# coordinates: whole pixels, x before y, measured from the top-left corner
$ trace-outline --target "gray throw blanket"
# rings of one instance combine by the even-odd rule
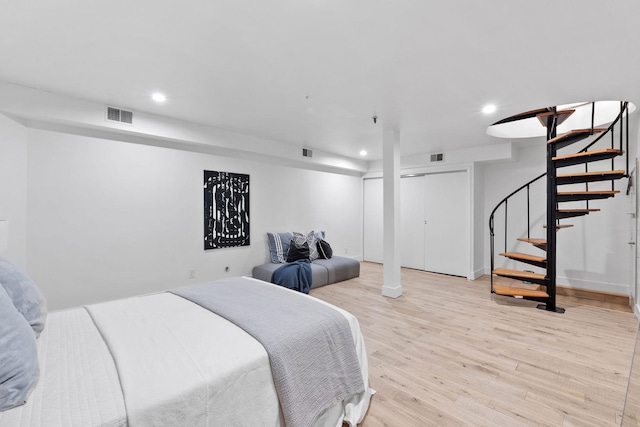
[[[326,409],[354,395],[364,391],[364,385],[353,339],[348,321],[342,314],[301,294],[279,287],[249,279],[236,277],[203,284],[184,287],[171,291],[225,318],[240,327],[259,341],[268,353],[275,386],[287,427],[310,427],[316,418]]]
[[[310,262],[308,259],[301,259],[290,263],[284,264],[273,272],[270,281],[272,283],[305,293],[309,293],[312,279],[312,274]]]

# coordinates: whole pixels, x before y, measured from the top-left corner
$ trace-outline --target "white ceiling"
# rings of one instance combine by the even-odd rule
[[[355,158],[361,149],[369,150],[369,159],[381,159],[382,129],[399,128],[403,156],[502,142],[485,134],[488,124],[524,110],[579,101],[622,99],[640,105],[640,1],[634,0],[607,2],[592,0],[491,1],[361,0],[211,0],[207,1],[97,0],[0,0],[0,80],[139,111],[144,111],[287,142]],[[157,106],[149,97],[155,90],[165,92],[169,101]],[[487,103],[497,103],[498,111],[490,117],[479,111]],[[374,114],[380,118],[375,126],[372,120]]]

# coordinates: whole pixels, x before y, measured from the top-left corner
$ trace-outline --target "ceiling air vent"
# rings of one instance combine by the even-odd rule
[[[310,149],[303,148],[302,151],[302,155],[305,157],[312,157],[313,153],[314,152]]]
[[[133,112],[108,106],[106,108],[106,119],[109,121],[113,121],[121,123],[132,124],[133,118]]]
[[[444,154],[442,153],[439,153],[435,154],[431,154],[430,159],[431,162],[440,162],[444,161]]]

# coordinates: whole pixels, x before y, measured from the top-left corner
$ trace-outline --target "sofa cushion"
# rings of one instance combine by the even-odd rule
[[[328,271],[326,267],[313,262],[311,265],[312,280],[311,284],[311,288],[327,285],[329,283],[328,278]],[[263,281],[270,282],[273,272],[281,266],[281,264],[271,263],[268,263],[256,266],[252,269],[252,277]]]
[[[283,232],[281,233],[267,233],[271,262],[276,263],[282,263],[286,262],[288,252],[291,239],[293,238],[293,234],[289,232]]]
[[[312,264],[321,265],[327,269],[328,277],[328,283],[333,283],[357,277],[359,277],[360,269],[360,263],[355,259],[337,256],[334,256],[330,259],[318,259]]]

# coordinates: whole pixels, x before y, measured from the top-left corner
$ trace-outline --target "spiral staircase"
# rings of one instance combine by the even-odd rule
[[[616,169],[614,160],[628,151],[629,124],[628,119],[628,102],[621,102],[619,114],[608,127],[594,127],[595,103],[591,103],[591,127],[578,129],[557,135],[557,127],[575,113],[574,109],[560,109],[552,107],[525,112],[499,121],[494,125],[535,118],[546,128],[547,162],[547,171],[518,188],[498,203],[491,213],[489,221],[491,260],[491,290],[493,294],[538,301],[538,308],[561,313],[565,310],[556,306],[556,282],[557,234],[561,229],[573,226],[560,221],[568,219],[597,213],[601,210],[590,206],[589,201],[613,197],[621,191],[615,189],[616,181],[628,176],[628,157],[625,156],[626,170]],[[517,240],[531,246],[533,254],[509,251],[509,215],[524,215],[525,208],[509,211],[509,200],[526,191],[526,208],[527,226],[526,235],[517,236]],[[533,184],[544,179],[546,185],[546,236],[531,237],[531,202],[530,192]],[[496,213],[504,209],[504,250],[497,255],[526,265],[522,270],[495,267],[496,243]],[[511,279],[509,284],[497,283],[496,276]],[[602,191],[602,184],[591,184],[608,181],[612,184]],[[572,167],[568,173],[565,168],[583,164],[584,171]],[[535,266],[540,273],[523,269],[529,266]],[[599,186],[597,190],[592,189],[594,185]],[[574,184],[580,184],[578,190]]]

